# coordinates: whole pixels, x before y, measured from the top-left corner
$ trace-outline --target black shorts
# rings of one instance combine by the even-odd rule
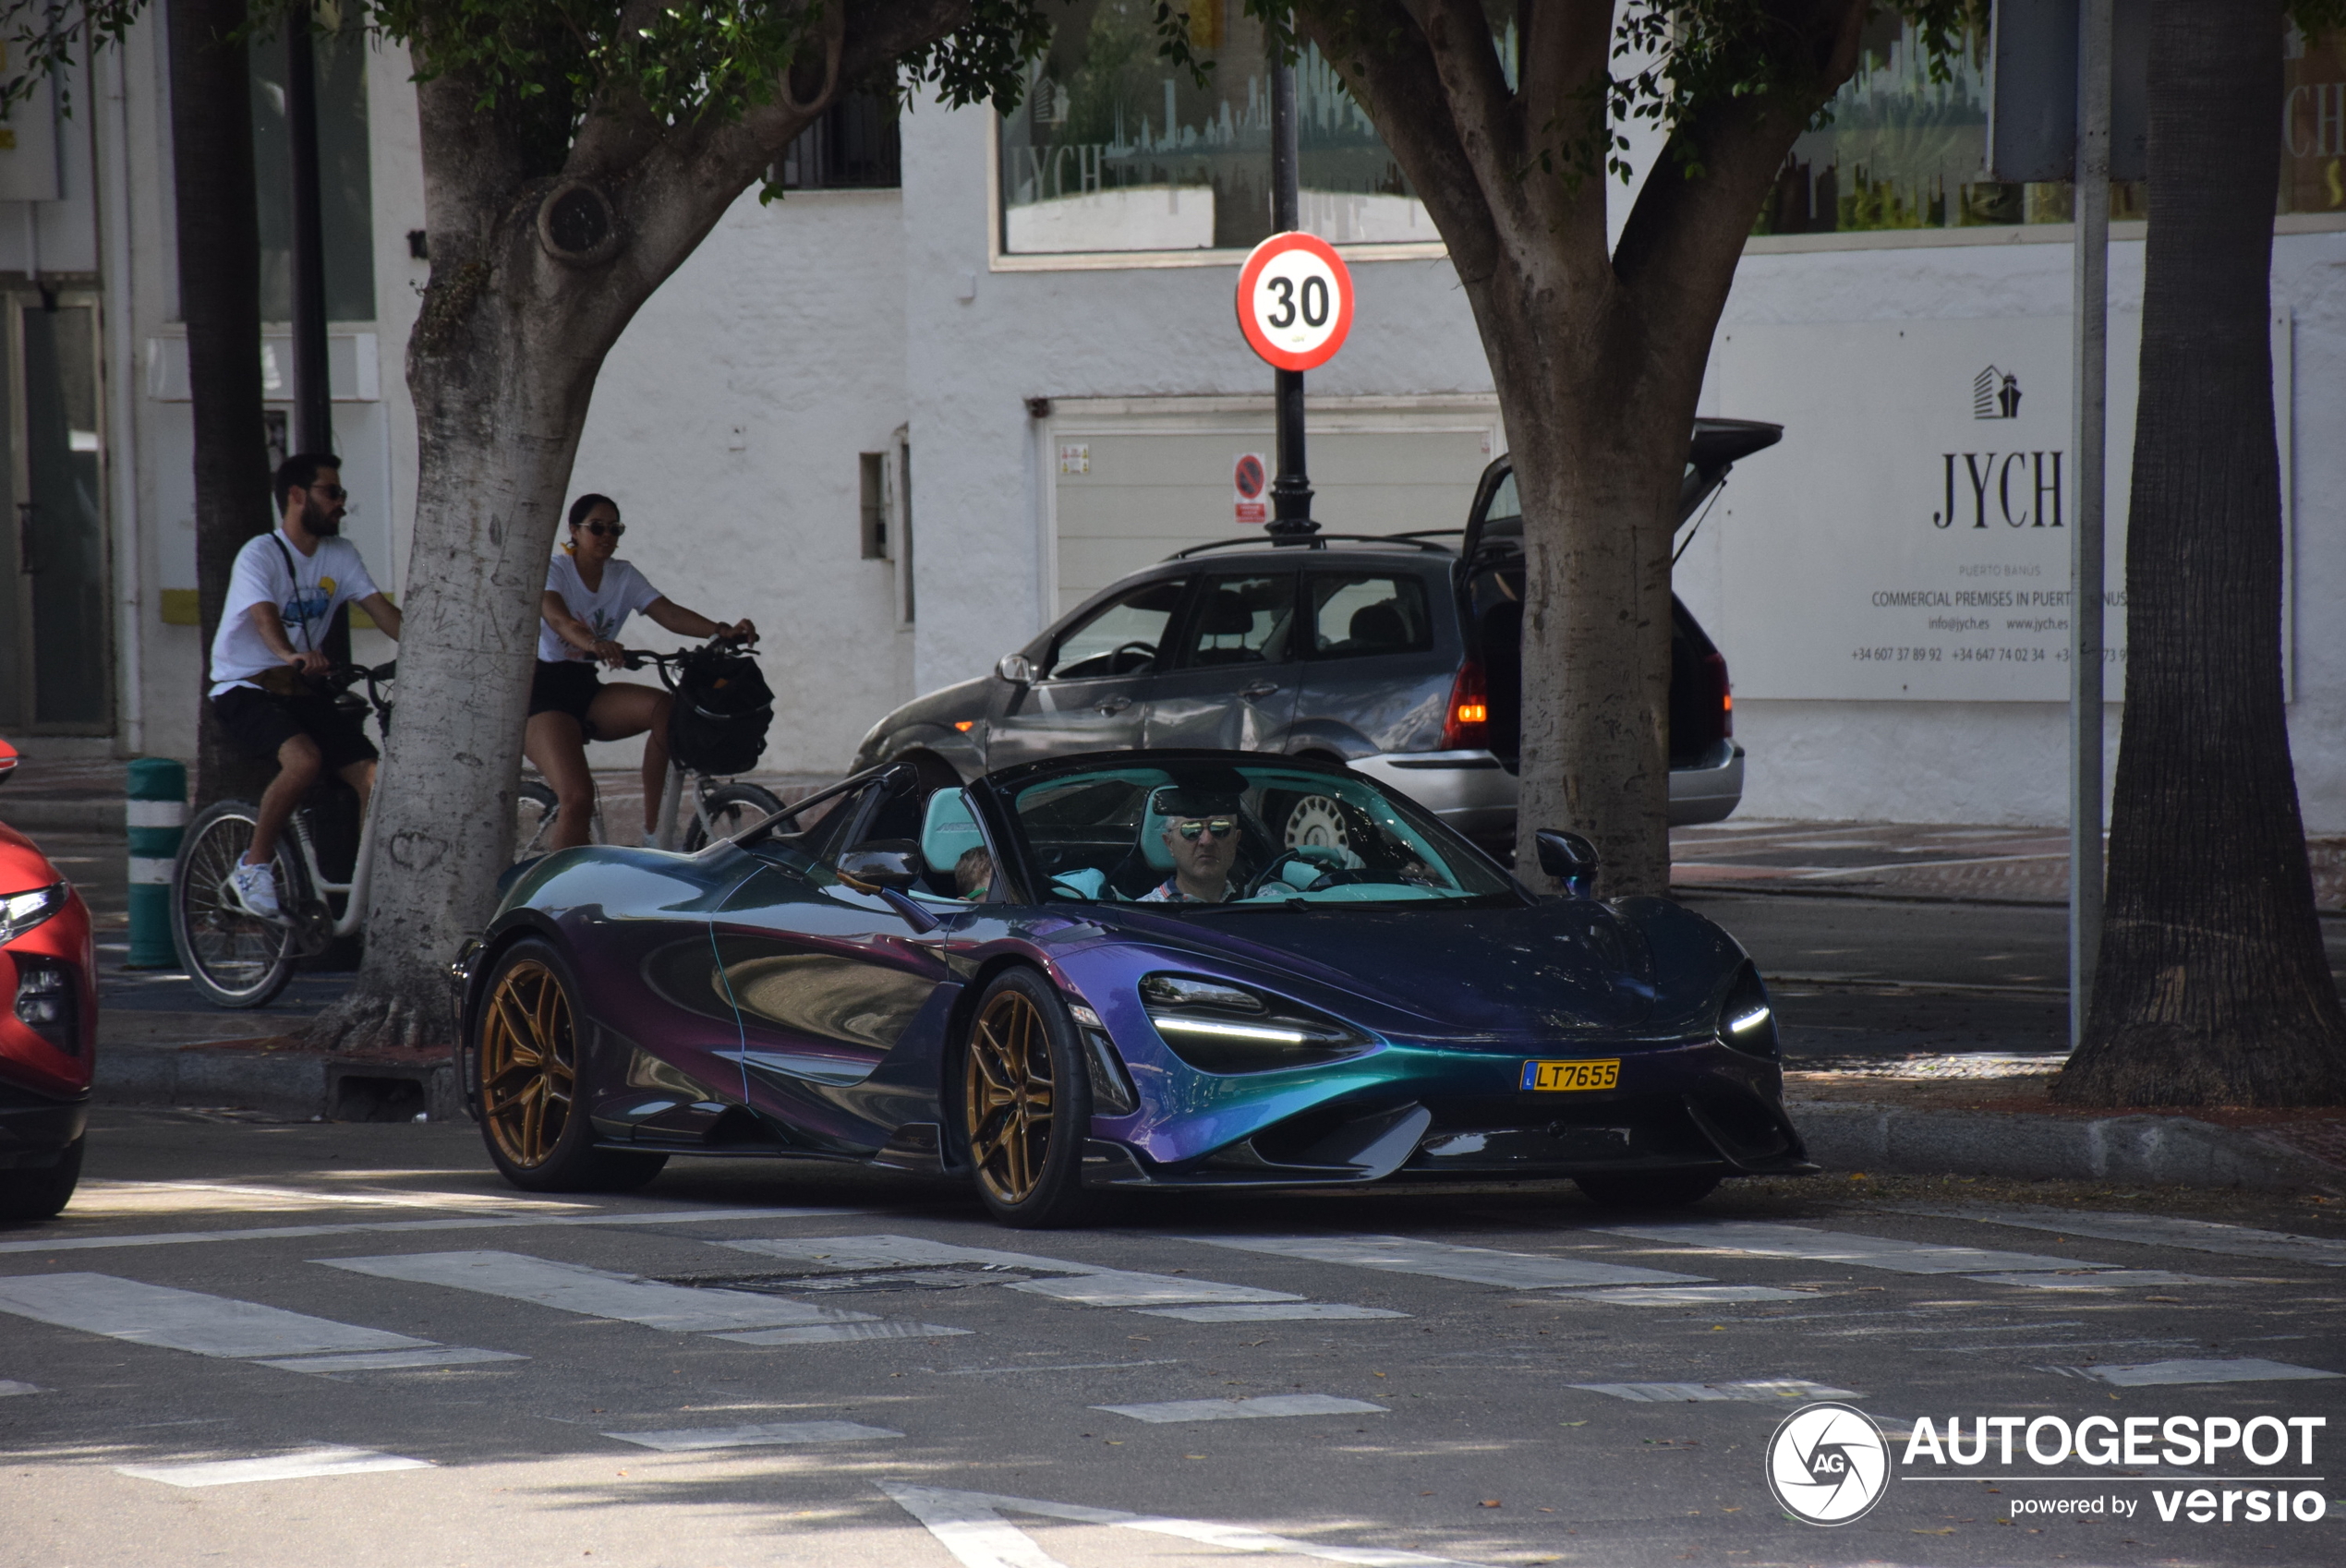
[[[352,764],[377,760],[380,754],[364,731],[360,717],[339,707],[330,695],[283,697],[250,686],[233,687],[211,699],[213,712],[228,734],[257,758],[274,763],[284,743],[297,735],[308,735],[318,744],[326,770],[337,772]]]
[[[587,739],[593,738],[593,728],[586,715],[601,686],[598,667],[590,660],[540,661],[536,662],[527,712],[531,717],[547,712],[565,713],[576,719]]]

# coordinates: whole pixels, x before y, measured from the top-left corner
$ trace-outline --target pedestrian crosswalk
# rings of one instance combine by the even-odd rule
[[[427,1461],[351,1447],[317,1445],[284,1453],[235,1460],[197,1462],[170,1465],[128,1465],[115,1467],[119,1474],[187,1489],[430,1468]]]

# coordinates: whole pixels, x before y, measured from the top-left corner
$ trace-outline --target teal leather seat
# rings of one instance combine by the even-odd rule
[[[920,841],[921,853],[930,874],[949,882],[959,858],[970,849],[985,847],[985,838],[970,809],[964,789],[955,788],[937,790],[926,802]]]

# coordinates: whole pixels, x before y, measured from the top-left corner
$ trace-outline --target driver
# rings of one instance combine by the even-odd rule
[[[1191,788],[1174,787],[1158,790],[1151,799],[1151,812],[1167,819],[1161,838],[1174,864],[1174,874],[1136,901],[1223,903],[1238,892],[1230,881],[1240,831],[1240,801],[1236,794]]]

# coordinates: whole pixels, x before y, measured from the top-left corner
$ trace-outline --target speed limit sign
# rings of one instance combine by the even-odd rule
[[[1310,233],[1288,232],[1271,235],[1253,249],[1241,269],[1236,296],[1237,314],[1243,333],[1256,355],[1278,369],[1308,371],[1329,361],[1344,344],[1353,316],[1353,288],[1348,267],[1331,246]]]

